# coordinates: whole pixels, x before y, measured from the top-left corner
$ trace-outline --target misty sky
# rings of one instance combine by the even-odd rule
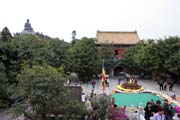
[[[155,39],[162,38],[165,36],[171,36],[176,35],[180,36],[180,0],[0,0],[0,31],[6,26],[9,28],[11,33],[20,32],[23,30],[26,19],[30,19],[31,24],[33,28],[36,32],[40,32],[51,37],[58,37],[67,41],[71,41],[71,32],[76,29],[77,32],[77,39],[85,36],[90,37],[95,37],[97,30],[104,31],[137,31],[141,39],[153,38]]]

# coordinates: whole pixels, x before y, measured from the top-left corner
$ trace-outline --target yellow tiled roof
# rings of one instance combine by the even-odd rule
[[[137,44],[138,41],[140,41],[140,39],[136,31],[130,32],[119,32],[115,31],[117,32],[109,31],[97,31],[96,42],[96,44],[108,43],[113,44]]]

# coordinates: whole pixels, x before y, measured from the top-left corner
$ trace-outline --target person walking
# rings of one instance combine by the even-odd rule
[[[119,75],[118,81],[118,85],[122,84],[121,83],[121,77]]]
[[[164,91],[168,90],[167,89],[168,83],[167,78],[164,82],[163,87]]]
[[[160,91],[163,90],[163,80],[161,79],[159,83]]]
[[[107,75],[106,78],[106,86],[109,87],[110,85],[109,75]]]
[[[150,117],[153,116],[152,105],[152,103],[151,102],[147,102],[145,109],[144,107],[145,114],[145,118],[146,120],[150,120]]]
[[[130,76],[127,72],[126,75],[127,82],[129,82],[130,78]]]
[[[90,98],[93,98],[94,94],[94,89],[92,89],[90,94]]]
[[[86,100],[85,94],[86,93],[82,92],[81,99],[82,103],[85,104]]]
[[[169,87],[169,91],[173,91],[174,81],[170,81]]]
[[[93,79],[92,84],[93,89],[95,89],[96,81],[94,80]]]

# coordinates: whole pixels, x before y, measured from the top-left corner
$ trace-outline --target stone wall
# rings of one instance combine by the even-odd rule
[[[81,98],[82,90],[81,86],[77,85],[78,86],[74,85],[70,85],[65,87],[69,88],[68,89],[70,93],[70,96],[74,99],[79,100],[77,101],[81,101]]]

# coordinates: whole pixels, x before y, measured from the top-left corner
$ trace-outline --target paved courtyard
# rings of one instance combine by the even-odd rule
[[[142,79],[143,80],[138,80],[138,84],[142,85],[143,86],[145,90],[151,90],[156,92],[160,92],[159,88],[159,84],[158,84],[152,80]],[[105,93],[107,94],[111,94],[113,89],[117,89],[116,88],[118,84],[118,78],[110,78],[110,83],[109,87],[106,87]],[[176,97],[179,98],[180,98],[180,88],[180,84],[175,84],[173,88],[173,91],[172,92],[168,91],[161,91],[162,93],[167,95],[170,96],[174,94],[176,94]],[[92,92],[91,91],[93,88],[91,83],[87,84],[83,84],[82,86],[83,88],[83,92],[84,91],[86,95],[88,95]],[[101,79],[97,79],[99,80],[96,80],[96,85],[94,91],[94,93],[99,94],[103,92],[101,86]],[[121,83],[125,82],[126,80],[124,79],[120,81],[122,82]],[[178,100],[180,103],[180,99]]]

